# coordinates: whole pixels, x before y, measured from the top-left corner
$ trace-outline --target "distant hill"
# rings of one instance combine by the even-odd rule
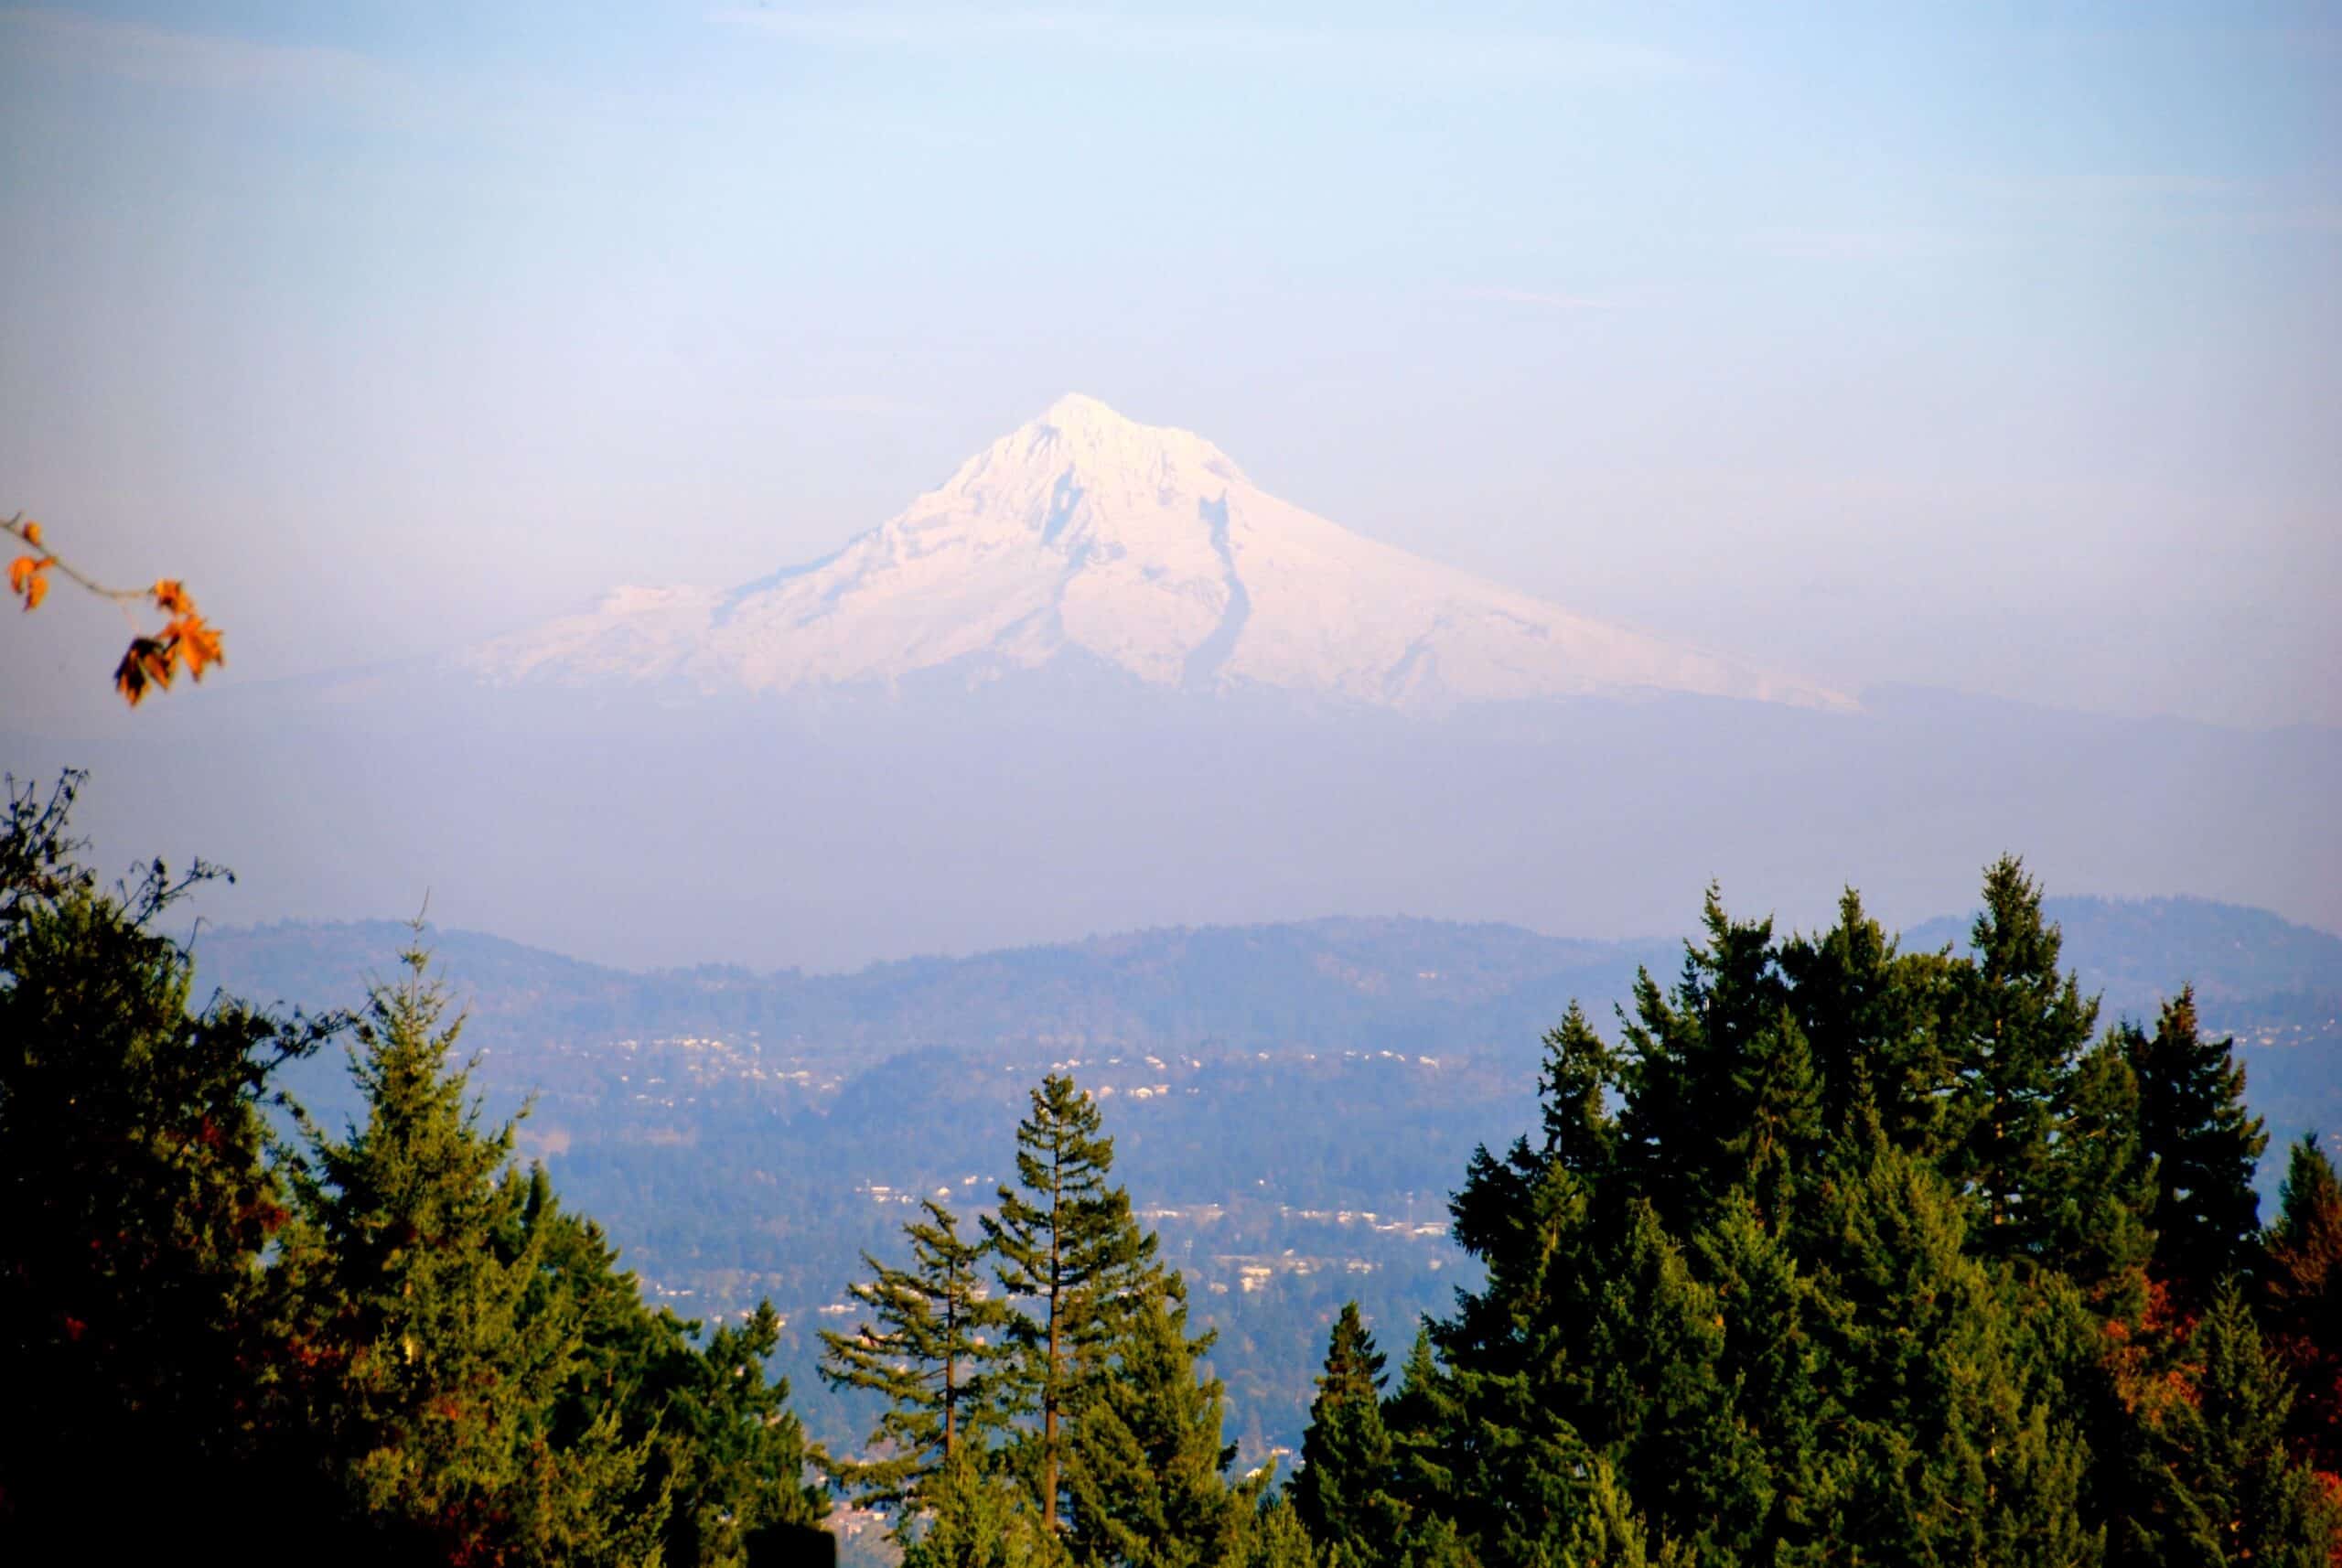
[[[1675,941],[1605,942],[1553,938],[1509,925],[1395,918],[1144,930],[956,958],[915,958],[830,976],[715,966],[638,972],[586,963],[478,932],[429,929],[425,938],[441,972],[469,1006],[471,1043],[500,1053],[496,1078],[560,1089],[540,1071],[549,1047],[564,1058],[617,1038],[740,1037],[842,1071],[914,1049],[1125,1049],[1485,1051],[1524,1061],[1573,998],[1604,1019],[1644,965],[1670,976],[1681,954]],[[2105,1018],[2151,1016],[2161,999],[2192,982],[2208,1021],[2269,1045],[2342,1014],[2342,939],[2260,910],[2182,897],[2133,901],[2063,897],[2045,906],[2066,934],[2065,960],[2104,1001]],[[205,929],[196,942],[199,982],[253,999],[319,1009],[355,1004],[413,937],[403,924],[381,921]],[[1965,949],[1970,919],[1946,916],[1909,929],[1906,947]]]
[[[1625,995],[1639,963],[1671,968],[1679,951],[1671,941],[1598,942],[1552,938],[1512,926],[1399,918],[1330,918],[1285,924],[1153,929],[957,958],[916,958],[831,976],[712,966],[638,972],[586,963],[481,933],[428,929],[424,939],[442,973],[468,1004],[474,1037],[509,1047],[585,1037],[744,1033],[825,1059],[866,1060],[917,1047],[1013,1045],[1210,1046],[1235,1048],[1487,1046],[1525,1037],[1531,1046],[1575,995],[1596,1006]],[[252,998],[317,1009],[353,1004],[414,939],[405,924],[374,921],[204,929],[195,944],[199,983]]]

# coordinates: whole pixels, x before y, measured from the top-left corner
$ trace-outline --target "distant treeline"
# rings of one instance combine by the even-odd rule
[[[863,1444],[815,1449],[764,1369],[780,1331],[769,1306],[710,1332],[646,1305],[602,1231],[515,1157],[514,1127],[485,1119],[422,952],[352,1015],[274,1015],[224,999],[191,1006],[188,957],[159,927],[200,868],[101,886],[69,834],[72,779],[52,792],[11,791],[0,849],[0,1558],[149,1561],[205,1545],[364,1563],[693,1564],[786,1561],[838,1497],[879,1508],[907,1563],[960,1568],[1611,1568],[1639,1563],[2330,1563],[2342,1474],[2342,1184],[2315,1138],[2293,1146],[2274,1223],[2262,1228],[2251,1176],[2266,1141],[2229,1041],[2208,1036],[2184,991],[2150,1021],[2100,1026],[2021,865],[1992,866],[1967,952],[1901,951],[1850,893],[1829,931],[1788,939],[1710,903],[1671,983],[1640,975],[1613,1038],[1573,1005],[1545,1039],[1536,1125],[1459,1171],[1453,1233],[1485,1272],[1415,1333],[1395,1377],[1358,1311],[1334,1321],[1297,1469],[1239,1472],[1185,1283],[1120,1182],[1099,1101],[1061,1072],[1029,1092],[999,1188],[968,1223],[939,1197],[865,1260],[853,1314],[824,1337],[823,1375],[885,1412]],[[332,1129],[284,1104],[283,1069],[337,1040],[348,1046],[359,1112]]]

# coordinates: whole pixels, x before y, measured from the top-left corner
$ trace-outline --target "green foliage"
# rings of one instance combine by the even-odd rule
[[[662,1563],[676,1568],[753,1565],[768,1559],[778,1540],[819,1521],[827,1503],[804,1477],[810,1457],[802,1429],[788,1407],[789,1385],[766,1376],[779,1335],[779,1319],[768,1303],[762,1303],[743,1320],[714,1328],[695,1352],[687,1344],[688,1326],[662,1313],[651,1326],[669,1372],[664,1387],[629,1412],[629,1429],[650,1423],[656,1432],[653,1476],[671,1488]]]
[[[504,1548],[528,1561],[639,1563],[656,1551],[656,1528],[640,1516],[606,1517],[605,1498],[633,1493],[650,1457],[647,1439],[627,1440],[615,1404],[564,1434],[553,1425],[562,1394],[590,1365],[577,1292],[558,1270],[535,1184],[511,1167],[512,1127],[483,1128],[466,1097],[466,1074],[447,1062],[457,1028],[441,1026],[446,1004],[414,952],[402,984],[377,988],[360,1029],[353,1070],[370,1105],[367,1121],[338,1138],[313,1131],[303,1197],[306,1230],[294,1248],[303,1265],[304,1337],[333,1369],[312,1408],[320,1463],[354,1512],[416,1549],[460,1558]]]
[[[1248,1498],[1230,1490],[1222,1476],[1236,1449],[1221,1443],[1223,1390],[1216,1380],[1198,1380],[1196,1359],[1210,1341],[1187,1336],[1185,1294],[1175,1274],[1133,1303],[1122,1316],[1110,1369],[1097,1364],[1082,1378],[1074,1407],[1067,1468],[1071,1520],[1066,1540],[1078,1564],[1127,1564],[1133,1568],[1196,1568],[1227,1562],[1237,1551]]]
[[[919,1496],[920,1511],[906,1521],[901,1532],[904,1568],[1061,1568],[1069,1560],[1056,1532],[1035,1507],[1026,1487],[992,1466],[988,1455],[972,1447],[957,1449],[929,1476]]]
[[[2070,1563],[2095,1562],[2099,1542],[2077,1507],[2087,1455],[2021,1325],[2023,1286],[1970,1251],[1966,1211],[1939,1175],[1909,1155],[1875,1142],[1839,1161],[1814,1217],[1811,1256],[1831,1310],[1823,1348],[1849,1427],[1843,1513],[1848,1527],[1881,1561]]]
[[[277,1019],[224,1000],[191,1010],[187,953],[151,928],[188,885],[155,865],[134,885],[102,893],[64,835],[72,779],[46,801],[12,789],[0,865],[0,1374],[12,1401],[0,1445],[0,1545],[78,1541],[63,1560],[174,1557],[228,1506],[267,1506],[275,1532],[337,1561],[747,1564],[776,1529],[817,1518],[820,1499],[803,1486],[803,1437],[763,1369],[779,1326],[768,1309],[693,1347],[693,1326],[648,1309],[596,1226],[562,1211],[546,1175],[513,1166],[510,1125],[484,1127],[447,1056],[455,1033],[416,954],[404,984],[374,992],[352,1061],[366,1115],[337,1137],[308,1125],[306,1155],[276,1143],[263,1110],[285,1103],[272,1076],[342,1024]],[[136,1508],[121,1506],[124,1476],[136,1477]]]
[[[1320,1559],[1308,1530],[1288,1497],[1282,1492],[1266,1495],[1243,1520],[1241,1568],[1318,1568]]]
[[[1316,1542],[1327,1568],[1360,1568],[1380,1562],[1404,1532],[1410,1513],[1391,1490],[1399,1480],[1396,1450],[1383,1418],[1381,1393],[1385,1364],[1353,1301],[1345,1305],[1334,1325],[1301,1453],[1301,1467],[1290,1487],[1295,1509]]]
[[[1399,1389],[1385,1403],[1383,1416],[1393,1454],[1391,1493],[1420,1532],[1429,1520],[1443,1518],[1453,1506],[1456,1487],[1446,1448],[1447,1435],[1456,1430],[1461,1412],[1452,1381],[1436,1363],[1429,1323],[1421,1325],[1401,1374]]]
[[[333,1025],[277,1020],[224,999],[193,1011],[188,953],[152,927],[190,886],[218,874],[203,866],[175,879],[159,862],[108,891],[81,864],[67,822],[80,776],[69,774],[47,798],[11,784],[0,835],[0,1376],[8,1417],[0,1423],[0,1531],[81,1533],[101,1520],[130,1556],[171,1542],[188,1517],[277,1458],[274,1426],[291,1362],[282,1340],[280,1291],[262,1263],[289,1214],[263,1112],[275,1067],[311,1049]],[[121,1486],[137,1477],[138,1505],[124,1509]]]
[[[2342,1180],[2314,1133],[2294,1144],[2280,1195],[2280,1216],[2268,1236],[2262,1272],[2264,1303],[2279,1353],[2290,1369],[2299,1391],[2288,1429],[2296,1448],[2326,1475],[2342,1474]]]
[[[2094,1027],[2098,1004],[2081,996],[2076,979],[2057,970],[2061,938],[2042,915],[2039,890],[2015,858],[2004,856],[1986,871],[1982,907],[1971,935],[1976,961],[1961,971],[1951,1035],[1952,1076],[1948,1108],[1951,1143],[1941,1165],[1947,1176],[1980,1202],[1984,1222],[1976,1238],[1979,1249],[1997,1258],[2040,1257],[2050,1253],[2061,1202],[2055,1164],[2056,1129],[2068,1082]]]
[[[2283,1439],[2292,1398],[2281,1369],[2266,1350],[2240,1290],[2232,1282],[2219,1286],[2186,1344],[2193,1377],[2190,1396],[2168,1401],[2147,1453],[2153,1507],[2125,1521],[2133,1560],[2152,1563],[2277,1564],[2289,1568],[2322,1568],[2342,1544],[2334,1509],[2309,1467],[2289,1455]]]
[[[81,775],[66,775],[47,796],[11,785],[0,836],[0,1375],[8,1421],[0,1421],[0,1534],[99,1536],[130,1557],[171,1545],[190,1512],[280,1458],[275,1431],[292,1364],[280,1332],[285,1296],[263,1261],[288,1220],[288,1197],[269,1156],[269,1073],[313,1048],[336,1025],[278,1019],[223,998],[193,1011],[188,953],[154,927],[188,888],[223,874],[200,865],[177,878],[157,862],[113,889],[101,889],[67,829]],[[124,1477],[138,1477],[138,1505],[124,1508]],[[295,1483],[285,1479],[290,1510],[303,1509]]]
[[[1693,1553],[1701,1563],[2096,1563],[2127,1499],[2146,1419],[2135,1406],[2153,1303],[2169,1298],[2152,1226],[2159,1197],[2153,1136],[2203,1151],[2236,1124],[2221,1058],[2198,1073],[2214,1093],[2154,1123],[2140,1069],[2120,1036],[2092,1044],[2095,1007],[2058,967],[2059,936],[2017,862],[1990,867],[1971,954],[1898,951],[1849,892],[1831,931],[1777,941],[1768,923],[1734,920],[1714,893],[1673,986],[1642,977],[1615,1056],[1576,1013],[1549,1040],[1542,1139],[1474,1155],[1454,1203],[1456,1239],[1487,1270],[1413,1359],[1390,1420],[1405,1501],[1454,1525],[1457,1549],[1492,1566]],[[2175,1022],[2154,1070],[2186,1058]]]
[[[2155,1160],[2144,1143],[2140,1079],[2120,1040],[2109,1038],[2092,1047],[2078,1060],[2067,1084],[2057,1127],[2057,1158],[2041,1187],[2051,1208],[2047,1223],[2047,1255],[2095,1296],[2108,1313],[2135,1319],[2144,1309],[2144,1283],[2152,1254],[2162,1254],[2158,1276],[2169,1281],[2169,1249],[2150,1228],[2150,1217],[2157,1212]]]
[[[922,1199],[925,1219],[904,1225],[913,1262],[908,1269],[891,1268],[865,1254],[872,1277],[849,1288],[874,1316],[849,1334],[823,1330],[823,1377],[834,1384],[871,1391],[887,1402],[869,1444],[884,1457],[834,1464],[839,1482],[867,1505],[919,1508],[925,1484],[954,1458],[964,1443],[983,1449],[985,1427],[997,1418],[985,1377],[1001,1333],[1009,1324],[1009,1308],[984,1290],[983,1247],[961,1237],[955,1214],[934,1199]]]
[[[2156,1272],[2181,1303],[2200,1309],[2218,1282],[2250,1266],[2259,1239],[2258,1198],[2251,1180],[2268,1140],[2262,1122],[2244,1106],[2244,1070],[2234,1056],[2233,1040],[2201,1037],[2192,987],[2164,1006],[2152,1035],[2128,1025],[2119,1031],[2119,1046],[2136,1076],[2139,1090],[2136,1123],[2143,1155],[2154,1162],[2155,1195],[2153,1215]]]
[[[1065,1425],[1086,1381],[1109,1369],[1126,1325],[1162,1288],[1155,1238],[1136,1226],[1125,1191],[1109,1183],[1114,1152],[1094,1101],[1066,1075],[1051,1075],[1030,1095],[1031,1112],[1016,1127],[1016,1186],[999,1188],[997,1213],[982,1220],[1001,1287],[1013,1301],[1031,1305],[1012,1315],[995,1375],[1001,1408],[1009,1416],[1032,1419],[1013,1439],[1015,1466],[1027,1477],[1041,1514],[1054,1523],[1064,1512]]]
[[[886,1402],[867,1456],[832,1464],[843,1485],[891,1510],[908,1563],[1206,1568],[1263,1553],[1288,1561],[1298,1535],[1290,1522],[1262,1519],[1253,1507],[1269,1477],[1231,1489],[1223,1475],[1236,1450],[1222,1442],[1224,1388],[1197,1368],[1212,1337],[1189,1335],[1184,1282],[1157,1262],[1157,1240],[1133,1219],[1126,1191],[1110,1182],[1114,1151],[1095,1102],[1067,1076],[1053,1075],[1029,1095],[1030,1112],[1016,1127],[1017,1185],[1002,1188],[980,1245],[963,1240],[949,1210],[929,1201],[926,1219],[904,1226],[913,1262],[904,1270],[865,1258],[875,1277],[853,1288],[875,1317],[851,1334],[826,1334],[825,1376]],[[987,1263],[1004,1294],[994,1298],[978,1283]]]

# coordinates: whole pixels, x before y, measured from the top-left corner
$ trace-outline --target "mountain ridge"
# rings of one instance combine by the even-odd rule
[[[492,1036],[541,1036],[564,1029],[752,1029],[896,1049],[1066,1032],[1168,1045],[1215,1036],[1233,1047],[1405,1035],[1530,1046],[1575,994],[1597,1013],[1625,996],[1638,966],[1668,979],[1681,951],[1680,938],[1593,940],[1552,936],[1509,922],[1335,915],[1308,920],[1150,928],[956,955],[916,955],[825,974],[719,964],[631,971],[595,963],[479,931],[434,932],[443,963]],[[2209,1013],[2245,1015],[2272,998],[2342,998],[2342,938],[2250,907],[2193,897],[2128,899],[2062,895],[2045,900],[2045,912],[2067,932],[2064,962],[2106,999],[2102,1021],[2147,1015],[2171,988],[2192,982]],[[283,921],[253,927],[206,927],[195,945],[199,982],[254,999],[321,1008],[353,1002],[370,973],[387,973],[412,928],[395,921]],[[1905,948],[1965,947],[1967,917],[1942,916],[1905,928]]]

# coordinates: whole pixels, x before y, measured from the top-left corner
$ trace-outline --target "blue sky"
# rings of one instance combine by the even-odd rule
[[[180,574],[229,631],[239,679],[434,650],[565,609],[618,581],[740,581],[832,549],[1068,389],[1211,436],[1267,488],[1360,531],[1569,604],[1853,685],[1910,681],[2095,709],[2342,725],[2342,22],[2331,6],[140,6],[0,12],[0,467],[8,493],[92,568],[126,580]],[[104,703],[113,612],[58,597],[38,623],[0,628],[7,708]]]

